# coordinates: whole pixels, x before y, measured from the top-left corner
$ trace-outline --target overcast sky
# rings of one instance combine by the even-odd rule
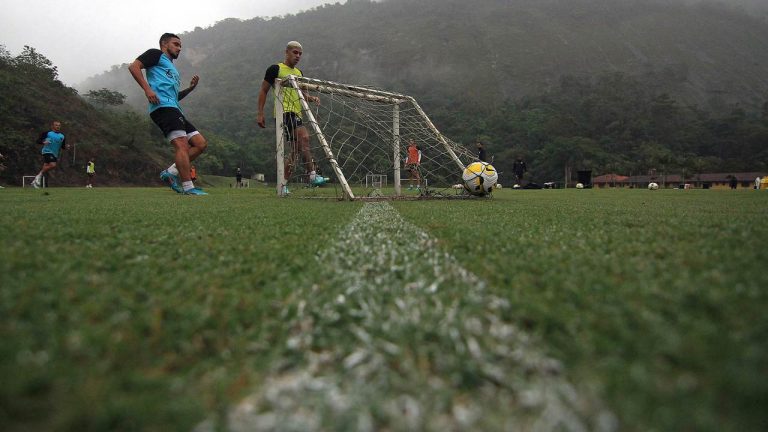
[[[51,60],[58,68],[60,79],[67,85],[74,86],[86,78],[108,69],[113,65],[130,62],[146,49],[156,46],[160,35],[165,32],[181,33],[192,30],[198,26],[205,28],[225,18],[239,18],[268,17],[294,13],[327,3],[345,2],[342,0],[182,0],[178,1],[136,0],[1,0],[0,5],[0,42],[13,55],[17,55],[25,44],[31,46]]]

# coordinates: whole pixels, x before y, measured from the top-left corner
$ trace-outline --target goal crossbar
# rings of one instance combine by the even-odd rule
[[[357,98],[388,103],[401,103],[414,98],[406,95],[359,86],[338,83],[331,81],[325,81],[311,78],[295,76],[291,76],[296,82],[299,88],[306,90],[329,94],[333,93]],[[282,82],[284,86],[291,85],[289,79]]]

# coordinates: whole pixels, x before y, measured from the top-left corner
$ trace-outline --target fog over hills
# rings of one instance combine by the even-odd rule
[[[594,168],[597,172],[638,172],[664,164],[680,172],[750,171],[764,169],[768,114],[768,14],[760,3],[638,0],[389,0],[374,2],[360,0],[317,8],[294,15],[266,19],[226,20],[182,35],[184,48],[177,63],[184,81],[199,73],[202,81],[192,96],[183,101],[184,110],[198,127],[236,143],[226,155],[207,154],[213,172],[231,172],[233,163],[246,163],[258,172],[272,173],[273,132],[255,126],[257,93],[267,67],[284,59],[284,46],[289,39],[302,41],[305,53],[299,66],[306,76],[382,88],[415,96],[442,132],[465,145],[483,138],[501,171],[508,169],[516,154],[526,155],[535,167],[534,178],[551,179],[561,173],[563,164]],[[144,96],[123,65],[87,81],[81,90],[106,87],[127,94],[133,107],[146,110]]]
[[[198,28],[182,36],[185,48],[177,64],[183,76],[201,75],[204,85],[198,95],[184,102],[193,110],[210,108],[227,109],[227,102],[247,97],[253,100],[266,67],[282,58],[284,42],[295,39],[305,43],[305,55],[300,66],[307,76],[383,87],[441,101],[465,97],[485,103],[505,98],[517,98],[546,90],[564,75],[592,75],[616,70],[626,73],[668,93],[683,103],[716,110],[734,104],[757,108],[768,93],[768,53],[764,43],[768,38],[768,26],[764,17],[714,3],[696,2],[589,0],[559,1],[549,0],[391,0],[374,3],[361,1],[325,6],[295,15],[270,19],[226,20],[206,29]],[[143,106],[143,97],[122,65],[84,82],[82,90],[106,87],[128,94],[130,103]],[[758,11],[760,2],[740,1],[739,5]],[[478,78],[489,85],[472,84]]]

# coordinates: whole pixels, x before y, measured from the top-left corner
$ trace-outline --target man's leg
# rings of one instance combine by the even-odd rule
[[[190,176],[190,147],[189,142],[186,136],[183,136],[170,140],[175,149],[175,164],[178,171],[178,175],[182,188],[184,194],[205,195],[207,194],[195,188]]]
[[[207,148],[208,142],[201,134],[197,134],[189,138],[188,142],[189,146],[188,150],[189,158],[189,162],[193,161],[203,153]]]
[[[187,139],[187,150],[189,157],[190,164],[193,161],[205,151],[207,147],[207,140],[199,133]],[[177,175],[178,168],[175,162],[165,171],[171,172],[173,175]]]
[[[178,171],[178,176],[181,181],[190,181],[190,148],[187,137],[184,136],[173,139],[171,142],[175,150],[175,157],[174,159],[176,167]]]
[[[299,126],[296,130],[298,141],[298,146],[301,153],[306,174],[308,175],[310,182],[314,180],[315,172],[315,165],[311,153],[309,143],[309,134],[307,130],[304,126]]]
[[[299,144],[295,141],[288,142],[288,144],[290,149],[289,154],[285,159],[284,168],[284,177],[286,181],[289,180],[292,175],[294,167],[296,162],[298,151]]]
[[[33,182],[33,186],[37,188],[44,186],[48,187],[48,172],[56,167],[57,163],[55,162],[47,162],[43,164],[40,172],[36,176]]]

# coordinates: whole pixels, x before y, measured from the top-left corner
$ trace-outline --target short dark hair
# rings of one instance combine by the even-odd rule
[[[159,42],[160,46],[164,45],[162,44],[173,38],[181,39],[178,36],[172,33],[164,33],[160,38]]]

